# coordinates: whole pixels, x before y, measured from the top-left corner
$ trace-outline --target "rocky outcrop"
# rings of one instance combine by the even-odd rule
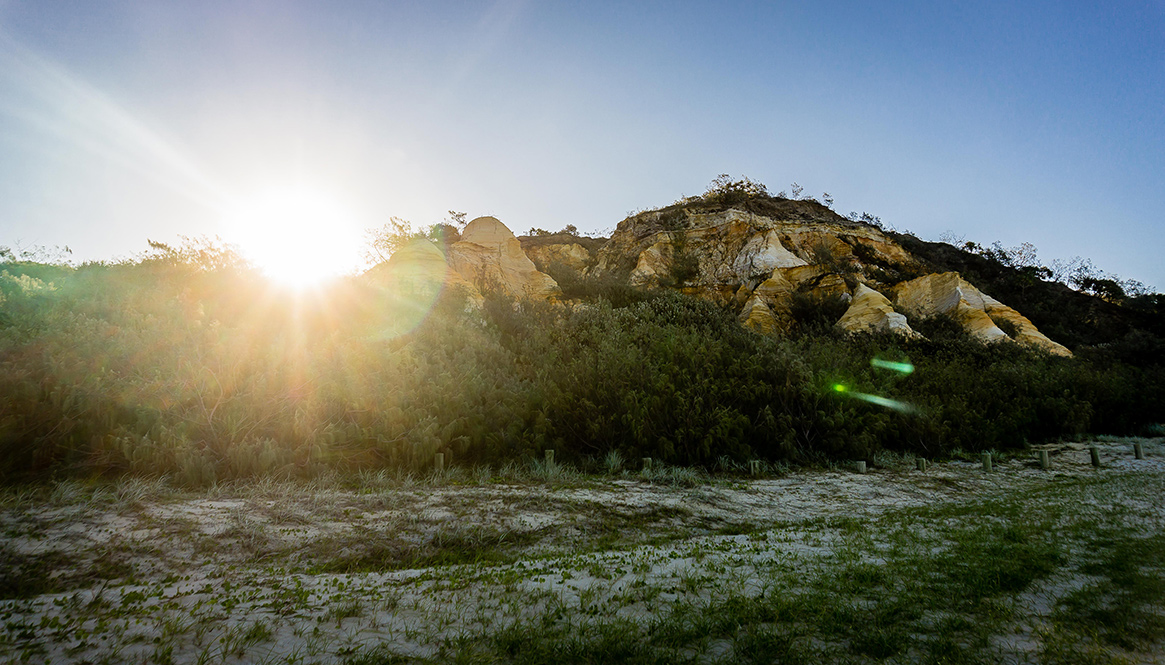
[[[771,310],[760,297],[753,296],[746,303],[740,315],[740,320],[743,325],[759,333],[766,334],[772,334],[780,331],[784,327]]]
[[[467,224],[458,241],[442,246],[426,240],[416,240],[397,250],[388,262],[368,271],[377,281],[418,300],[433,299],[444,288],[463,288],[473,303],[481,304],[483,290],[494,290],[517,298],[558,300],[562,295],[556,281],[536,267],[559,263],[582,273],[617,274],[635,286],[670,286],[738,309],[741,324],[762,334],[777,334],[791,327],[794,304],[803,309],[807,300],[843,299],[850,303],[837,324],[846,331],[889,331],[908,337],[919,337],[907,318],[923,319],[940,314],[950,316],[974,336],[987,342],[1014,341],[1060,355],[1072,355],[1068,349],[1044,336],[1025,316],[976,289],[956,272],[932,274],[891,285],[895,274],[921,268],[912,256],[878,228],[846,220],[813,202],[796,202],[797,219],[777,219],[737,209],[709,212],[677,210],[641,214],[623,221],[610,239],[592,252],[601,240],[564,234],[517,237],[495,217],[480,217]]]
[[[905,316],[895,311],[889,300],[882,294],[860,283],[855,289],[850,306],[837,324],[849,332],[893,332],[909,338],[917,338],[922,336],[911,328]]]
[[[458,241],[444,247],[426,239],[414,239],[395,251],[387,261],[376,266],[365,273],[368,279],[402,296],[431,302],[441,290],[453,287],[465,292],[471,305],[481,305],[483,290],[494,290],[517,298],[534,299],[552,299],[562,295],[557,283],[547,275],[537,270],[532,262],[523,252],[517,239],[504,224],[491,216],[474,219],[467,225]]]
[[[675,269],[678,264],[695,262],[696,269],[680,285],[722,294],[728,286],[733,293],[743,284],[751,290],[770,279],[779,279],[782,273],[795,287],[826,273],[858,275],[858,281],[876,281],[874,270],[879,264],[910,263],[912,257],[877,228],[848,221],[818,204],[820,220],[781,220],[735,209],[713,212],[678,211],[645,213],[624,220],[598,255],[595,271],[612,273],[627,272],[634,284],[649,286],[668,282],[678,276]],[[813,268],[809,271],[796,272],[800,268]]]
[[[634,286],[654,286],[665,283],[674,263],[675,245],[669,240],[664,240],[653,244],[640,253],[637,259],[636,266],[629,276],[630,283]]]
[[[1015,330],[1013,339],[1022,344],[1040,347],[1056,355],[1071,356],[1071,351],[1064,346],[1051,340],[1038,330],[1034,324],[1011,307],[1006,306],[983,293],[986,314],[1000,327],[1008,324]]]
[[[995,323],[1006,321],[1006,326],[1012,328],[1015,342],[1041,348],[1053,354],[1069,356],[1071,352],[1065,347],[1048,339],[1027,319],[1011,308],[984,294],[965,280],[956,271],[923,276],[898,285],[894,289],[895,307],[911,316],[924,319],[939,314],[947,315],[960,324],[968,333],[986,342],[1010,341],[1014,338]]]
[[[481,289],[495,289],[517,298],[538,299],[559,298],[561,292],[556,282],[548,275],[537,270],[534,264],[522,250],[520,242],[508,228],[494,217],[479,217],[470,222],[463,231],[460,240],[450,246],[447,260],[451,270],[464,280]]]
[[[739,307],[740,322],[760,332],[779,332],[790,327],[792,304],[803,295],[816,299],[851,298],[848,310],[838,323],[847,330],[887,330],[911,337],[917,336],[906,317],[924,318],[938,313],[949,314],[975,336],[986,341],[1012,340],[1066,355],[1069,350],[1047,338],[1016,311],[983,294],[956,274],[930,275],[894,286],[907,277],[922,273],[926,267],[879,227],[848,220],[816,202],[771,199],[758,207],[715,209],[699,205],[680,205],[632,216],[621,222],[608,242],[597,253],[594,272],[620,276],[636,287],[671,286],[724,305]]]
[[[775,229],[764,233],[757,233],[747,240],[733,261],[733,271],[736,275],[749,277],[771,275],[775,269],[796,267],[808,265],[807,261],[794,254],[782,244],[780,235]]]
[[[554,263],[559,263],[581,273],[589,266],[591,259],[591,252],[579,242],[567,242],[538,244],[529,242],[522,242],[523,251],[531,260],[539,271],[546,272]]]

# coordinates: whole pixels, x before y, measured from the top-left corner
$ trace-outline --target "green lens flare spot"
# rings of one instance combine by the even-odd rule
[[[905,374],[910,374],[914,371],[914,367],[911,363],[891,361],[875,358],[871,360],[871,365],[876,368],[887,369]]]
[[[848,390],[846,386],[842,384],[834,384],[832,387],[833,390],[837,392],[845,392]]]

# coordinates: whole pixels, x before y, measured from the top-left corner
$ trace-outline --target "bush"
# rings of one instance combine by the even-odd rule
[[[891,335],[844,335],[834,328],[845,303],[805,303],[797,333],[781,340],[742,329],[733,313],[701,300],[664,290],[643,291],[603,277],[556,274],[568,296],[586,302],[574,308],[488,296],[481,312],[466,311],[464,295],[446,289],[435,302],[409,294],[382,291],[353,278],[317,300],[280,297],[243,267],[140,260],[132,263],[49,270],[11,272],[0,285],[0,478],[76,473],[168,474],[191,486],[256,475],[307,476],[329,469],[392,467],[425,470],[439,449],[457,462],[498,464],[556,449],[562,462],[650,457],[670,465],[714,466],[757,459],[780,463],[866,458],[882,448],[935,456],[950,450],[1004,449],[1092,432],[1135,433],[1165,420],[1165,375],[1159,363],[1134,367],[1116,353],[1064,360],[1005,344],[985,346],[942,317],[915,323],[929,340],[907,342]],[[911,375],[872,367],[874,357],[914,363]],[[1153,341],[1129,339],[1128,354]],[[862,399],[861,394],[890,400],[891,408]]]

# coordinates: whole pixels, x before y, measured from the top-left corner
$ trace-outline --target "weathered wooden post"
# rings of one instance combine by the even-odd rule
[[[926,458],[916,458],[916,466],[917,470],[924,473],[927,469],[928,464]]]
[[[854,471],[859,474],[866,474],[866,461],[856,461],[853,465]]]
[[[436,473],[440,474],[444,474],[445,461],[445,457],[444,453],[439,452],[435,454],[435,469]]]
[[[751,475],[755,477],[760,475],[760,460],[751,460],[749,463]]]
[[[648,457],[642,458],[643,466],[643,470],[650,470],[652,467],[652,458]]]
[[[984,471],[989,472],[993,471],[993,465],[992,456],[990,452],[983,452],[981,456],[982,460],[982,464]]]
[[[1135,459],[1140,460],[1144,459],[1143,446],[1141,442],[1134,442],[1134,451]]]
[[[1091,445],[1089,448],[1092,466],[1097,468],[1100,467],[1100,461],[1099,452],[1097,446]]]
[[[554,463],[555,452],[552,448],[545,451],[545,461],[548,466],[552,466]]]
[[[1039,460],[1040,468],[1046,470],[1050,468],[1050,456],[1048,450],[1039,450]]]

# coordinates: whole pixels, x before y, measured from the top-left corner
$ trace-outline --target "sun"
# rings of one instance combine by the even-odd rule
[[[290,287],[304,288],[352,271],[359,263],[361,232],[354,216],[342,202],[320,190],[297,186],[268,189],[246,199],[224,215],[224,238],[239,247],[242,255],[273,280]]]

